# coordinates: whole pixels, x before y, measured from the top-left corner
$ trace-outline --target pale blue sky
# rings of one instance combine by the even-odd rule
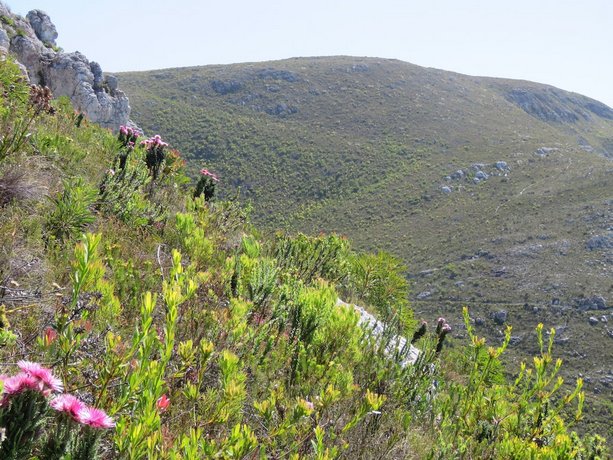
[[[421,65],[469,74],[525,79],[546,83],[593,97],[613,106],[613,0],[302,0],[237,0],[231,1],[163,0],[4,0],[14,12],[24,15],[31,9],[38,8],[48,12],[59,31],[58,44],[67,51],[79,50],[110,72],[225,63],[271,60],[299,56],[346,55],[395,58]]]

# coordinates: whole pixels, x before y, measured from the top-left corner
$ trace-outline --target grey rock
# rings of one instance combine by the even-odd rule
[[[106,84],[111,92],[111,94],[114,94],[115,90],[117,90],[118,86],[118,78],[114,75],[108,74],[110,75],[107,75],[105,80]]]
[[[483,171],[482,172],[481,170],[477,172],[475,176],[477,178],[480,180],[487,180],[489,177],[489,175]]]
[[[423,291],[417,295],[417,299],[422,300],[427,298],[431,296],[432,294],[432,292],[430,291]]]
[[[442,192],[446,194],[450,194],[452,191],[452,189],[450,187],[446,186],[442,186],[441,189]]]
[[[289,82],[294,82],[299,81],[298,75],[293,72],[285,70],[271,69],[263,69],[257,72],[257,76],[262,79],[282,80]]]
[[[599,323],[599,320],[597,318],[592,316],[593,317],[589,317],[589,324],[593,326]]]
[[[4,29],[0,27],[0,47],[7,49],[7,51],[10,46],[10,41],[8,35]]]
[[[358,63],[360,64],[356,64],[352,65],[351,70],[353,72],[366,72],[369,70],[369,66],[368,65],[363,63]]]
[[[494,322],[499,325],[503,325],[507,320],[508,316],[508,312],[505,310],[500,310],[493,313],[492,316]]]
[[[518,344],[522,341],[523,337],[521,336],[511,336],[510,339],[509,344],[513,346]]]
[[[585,298],[581,298],[575,299],[575,303],[577,308],[582,311],[591,310],[604,310],[608,308],[606,301],[603,296],[597,295]]]
[[[54,24],[51,21],[49,16],[44,12],[40,10],[33,10],[28,13],[26,17],[39,40],[45,44],[50,44],[56,47],[56,41],[58,34]]]
[[[125,125],[129,121],[130,108],[128,99],[122,91],[116,89],[113,95],[106,92],[102,87],[100,79],[102,74],[98,74],[99,66],[90,64],[86,57],[78,52],[65,54],[59,54],[43,72],[45,80],[55,96],[69,96],[76,109],[85,113],[91,121],[98,123],[104,127],[116,129],[121,125]],[[96,76],[92,70],[96,71]]]
[[[57,31],[46,13],[39,10],[34,10],[27,14],[27,20],[11,13],[0,1],[0,13],[8,16],[15,22],[15,26],[23,30],[23,34],[13,36],[9,45],[9,51],[15,58],[18,64],[26,73],[30,83],[47,86],[51,89],[54,97],[66,96],[70,98],[75,109],[84,113],[90,120],[107,128],[117,129],[129,121],[130,108],[127,96],[114,85],[110,84],[105,85],[102,70],[98,64],[90,61],[80,53],[61,53],[49,48],[49,44],[55,46]]]
[[[606,235],[597,235],[592,237],[587,241],[586,245],[587,249],[591,250],[602,249],[608,249],[613,248],[613,233]]]
[[[559,150],[558,148],[542,147],[540,147],[540,148],[536,150],[535,154],[540,156],[543,157],[547,156],[550,154]]]
[[[450,177],[455,180],[464,178],[465,176],[465,175],[464,171],[460,169],[453,173]]]
[[[92,61],[91,63],[90,61],[90,69],[92,73],[93,77],[93,88],[98,91],[102,89],[103,75],[101,67],[97,62]]]
[[[497,161],[495,164],[495,166],[498,170],[503,171],[508,170],[508,166],[507,162],[503,161]]]
[[[243,88],[243,84],[237,80],[230,80],[226,81],[218,80],[213,80],[211,83],[213,90],[220,95],[224,95],[238,92]]]
[[[473,183],[475,184],[479,184],[481,181],[482,180],[476,177],[474,178],[473,179]]]
[[[486,166],[485,165],[484,163],[476,163],[471,166],[473,170],[478,171],[479,171]]]
[[[475,320],[475,325],[478,326],[483,326],[485,324],[485,320],[483,318],[479,317],[478,316]]]
[[[378,320],[364,309],[356,305],[351,305],[337,298],[337,305],[344,307],[353,307],[355,311],[359,314],[358,325],[366,332],[372,334],[375,338],[379,338],[383,337],[386,342],[385,355],[392,357],[400,355],[402,361],[399,363],[404,367],[410,364],[414,364],[419,356],[420,350],[409,343],[405,337],[399,336],[394,336],[390,338],[385,336],[386,328],[386,324]]]
[[[608,323],[608,319],[606,315],[604,315],[600,317],[600,321],[604,323]]]

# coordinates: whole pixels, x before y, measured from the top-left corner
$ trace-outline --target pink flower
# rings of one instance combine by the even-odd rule
[[[2,392],[7,396],[11,396],[16,395],[25,390],[30,390],[43,391],[42,383],[35,377],[24,372],[20,372],[20,373],[11,377],[3,378],[4,388],[3,386]],[[3,400],[3,406],[5,401]]]
[[[120,133],[124,135],[126,135],[128,134],[128,130],[126,126],[121,125],[119,129]]]
[[[159,411],[163,411],[165,410],[169,407],[170,403],[170,400],[165,393],[157,400],[156,404],[157,408],[161,410]]]
[[[201,175],[211,177],[212,180],[216,182],[220,180],[219,179],[217,175],[211,172],[207,169],[202,169],[200,172]]]
[[[66,413],[74,419],[80,422],[81,421],[79,415],[81,411],[87,407],[84,403],[74,396],[69,394],[63,394],[53,399],[50,403],[51,407],[57,411]]]
[[[115,426],[115,423],[111,417],[110,417],[102,410],[87,406],[78,412],[78,420],[82,423],[90,426],[94,428],[110,428]]]
[[[27,361],[19,361],[17,364],[20,369],[27,374],[37,379],[41,385],[41,391],[45,392],[46,389],[50,392],[61,392],[63,389],[63,385],[60,379],[56,378],[53,374],[51,370],[43,367],[40,364]]]

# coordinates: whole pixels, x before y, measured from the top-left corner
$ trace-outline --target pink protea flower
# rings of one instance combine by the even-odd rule
[[[66,413],[67,414],[74,419],[81,422],[80,416],[80,412],[87,407],[84,403],[74,396],[69,394],[62,394],[55,398],[49,403],[51,407],[57,411]]]
[[[220,181],[219,180],[218,176],[207,169],[202,169],[200,172],[201,175],[211,177],[212,180],[216,182]]]
[[[160,408],[160,412],[165,410],[169,407],[170,403],[170,400],[165,393],[156,401],[156,405],[159,410]]]
[[[63,389],[63,385],[60,379],[54,376],[51,370],[43,367],[37,363],[22,360],[17,363],[18,367],[25,373],[35,378],[40,382],[41,386],[40,390],[44,392],[61,392]]]
[[[90,426],[94,428],[110,428],[115,426],[115,423],[111,417],[110,417],[102,410],[87,406],[78,412],[78,420],[82,423]]]

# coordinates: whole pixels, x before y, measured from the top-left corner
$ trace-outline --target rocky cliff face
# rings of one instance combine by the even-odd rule
[[[39,10],[30,11],[25,18],[12,13],[0,0],[0,56],[9,53],[15,57],[32,84],[46,85],[51,89],[55,97],[67,96],[71,99],[75,109],[83,112],[90,120],[108,128],[114,129],[129,123],[130,108],[127,96],[117,88],[117,79],[110,75],[104,76],[99,64],[89,60],[80,52],[66,53],[60,51],[56,44],[57,30],[47,14]]]

